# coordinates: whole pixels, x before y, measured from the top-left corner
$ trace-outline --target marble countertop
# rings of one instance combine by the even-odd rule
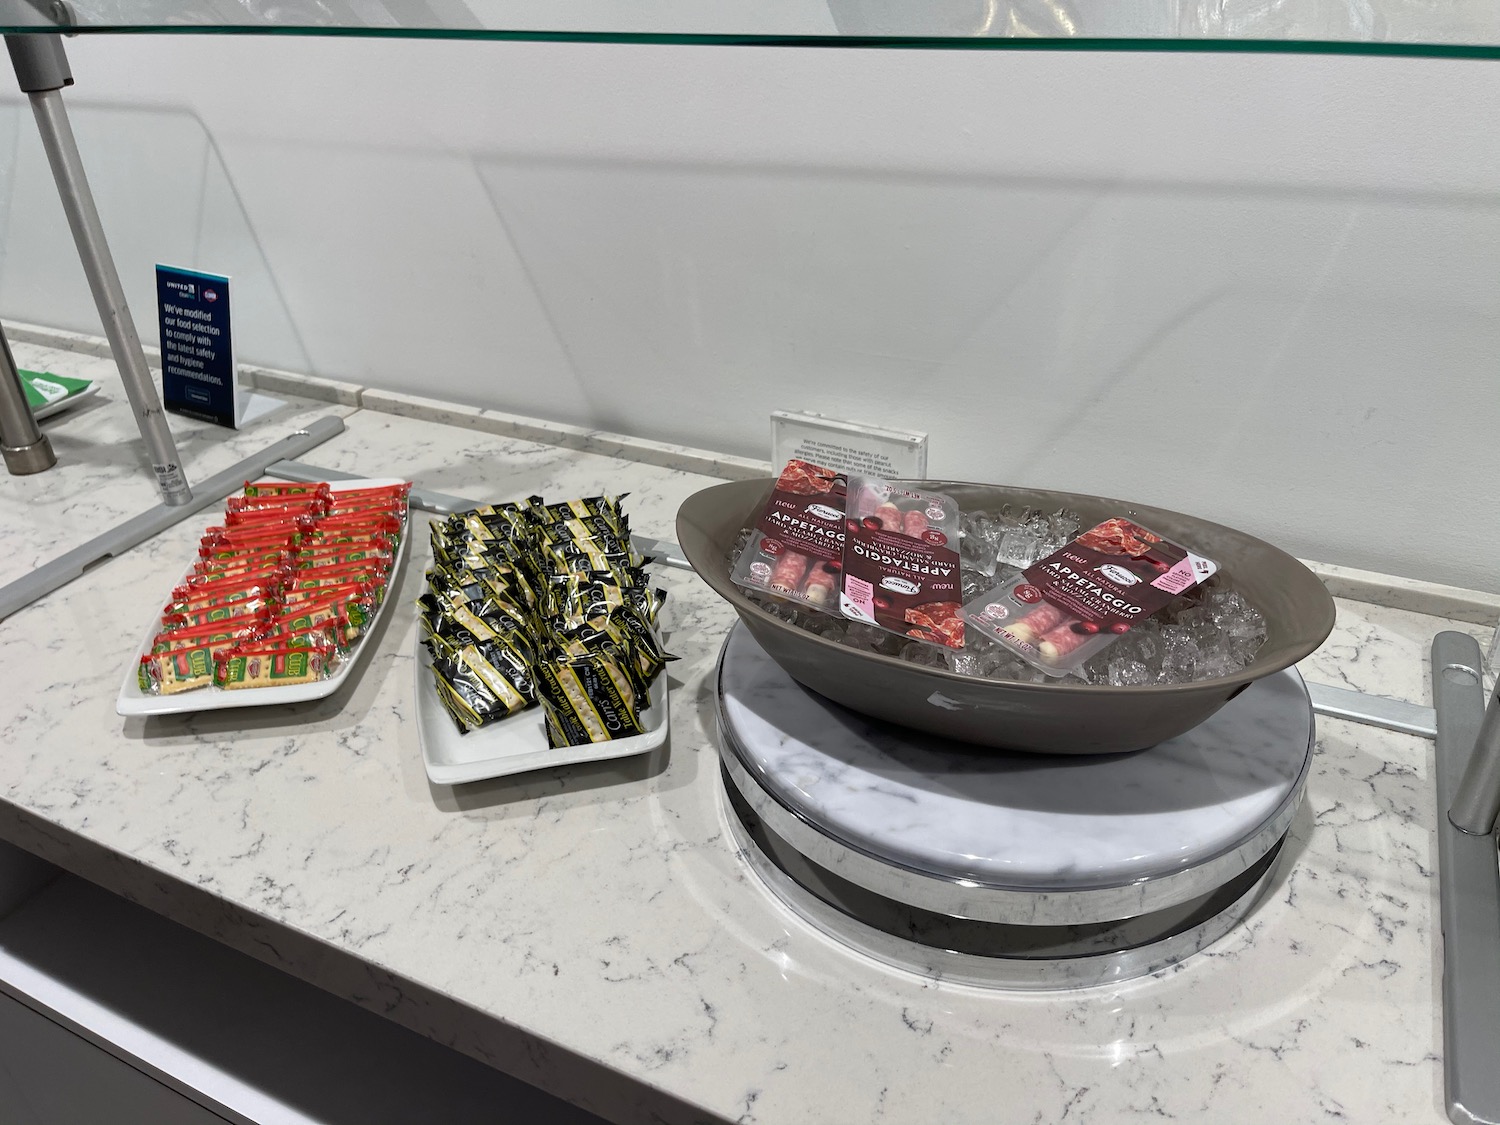
[[[7,476],[0,492],[0,511],[5,512],[5,552],[0,558],[0,584],[7,583],[109,527],[160,504],[144,443],[112,359],[12,340],[13,357],[21,368],[95,380],[101,388],[96,395],[42,421],[59,463],[44,473],[21,477]],[[254,424],[238,432],[178,415],[167,415],[190,484],[220,472],[320,416],[349,416],[357,407],[277,393],[280,405]],[[31,516],[14,518],[10,512],[23,507]]]
[[[1013,994],[933,982],[874,964],[808,928],[760,887],[727,839],[712,728],[711,672],[733,613],[691,573],[664,572],[673,715],[670,745],[644,758],[548,771],[449,789],[427,783],[413,721],[413,600],[422,584],[420,547],[359,681],[327,700],[280,709],[126,721],[113,713],[119,681],[154,603],[188,558],[199,524],[190,520],[3,622],[0,712],[0,837],[616,1121],[844,1122],[1129,1120],[1442,1122],[1435,819],[1428,741],[1321,718],[1312,776],[1275,885],[1242,928],[1158,977],[1073,993]],[[349,429],[303,459],[349,473],[409,475],[431,489],[483,499],[622,491],[640,533],[670,538],[677,504],[713,478],[384,413],[346,412]],[[84,537],[77,487],[102,511],[147,506],[128,456],[95,444],[119,425],[84,415],[49,425],[66,467],[49,482],[0,481],[0,539],[8,577]],[[1333,638],[1302,667],[1308,679],[1427,703],[1426,646],[1445,620],[1343,601]],[[207,435],[194,474],[244,455]],[[306,404],[290,403],[288,416],[259,425],[260,444],[284,435]]]

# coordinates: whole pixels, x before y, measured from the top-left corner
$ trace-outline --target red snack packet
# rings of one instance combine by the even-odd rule
[[[244,496],[254,498],[269,497],[296,497],[331,493],[329,485],[324,482],[287,482],[265,480],[257,482],[244,482]]]
[[[308,605],[319,604],[336,598],[347,600],[373,600],[379,591],[379,584],[366,580],[346,580],[336,585],[287,590],[282,603],[285,614],[300,612]]]
[[[1054,677],[1067,675],[1141,621],[1147,619],[1217,571],[1217,564],[1128,520],[1116,517],[1093,527],[1014,578],[970,601],[962,611],[969,625],[1000,642],[1029,663]]]
[[[226,588],[235,584],[279,581],[284,582],[289,581],[295,573],[290,565],[283,563],[268,566],[262,565],[229,569],[193,570],[173,592],[173,598],[185,597],[195,591],[205,592],[212,589]]]
[[[297,528],[207,528],[197,552],[205,558],[216,552],[248,552],[252,550],[279,550],[297,546]]]
[[[242,624],[247,628],[262,627],[273,618],[273,606],[259,598],[246,601],[194,610],[190,612],[170,611],[164,614],[162,619],[164,626],[200,625],[233,620],[238,625]]]
[[[206,538],[199,544],[200,566],[207,564],[209,568],[232,569],[254,563],[284,559],[292,553],[294,546],[291,542],[250,545],[237,545],[230,543],[211,544]]]
[[[320,512],[326,510],[330,502],[328,495],[315,493],[297,496],[279,497],[232,497],[226,500],[226,512],[284,512],[289,513]]]
[[[268,641],[275,640],[283,640],[288,644],[295,644],[300,637],[309,636],[322,639],[340,652],[346,651],[349,642],[346,633],[348,623],[346,618],[339,616],[326,619],[315,624],[292,625],[286,618],[272,626],[261,638]]]
[[[372,588],[383,586],[390,568],[382,562],[372,559],[369,563],[356,563],[345,566],[315,569],[300,571],[288,587],[288,596],[296,596],[302,591],[324,587],[334,587],[356,583],[368,584]]]
[[[736,563],[732,577],[737,584],[834,612],[837,581],[844,550],[844,514],[847,480],[842,473],[793,459],[783,470],[755,526],[753,536]]]
[[[172,651],[180,648],[206,646],[220,639],[226,644],[237,643],[251,639],[257,634],[255,621],[241,622],[232,620],[206,624],[165,629],[158,633],[151,643],[151,651]]]
[[[181,597],[174,590],[174,597],[165,610],[170,613],[192,613],[218,606],[226,606],[253,600],[268,601],[278,595],[282,587],[279,582],[252,582],[243,584],[226,583],[222,588],[190,589]]]
[[[951,648],[963,648],[963,624],[960,618],[959,508],[949,496],[875,478],[851,478],[839,606],[843,615],[905,636]]]
[[[335,504],[344,504],[352,502],[389,501],[403,507],[407,504],[412,485],[411,481],[398,484],[357,489],[343,489],[331,492],[331,498]]]
[[[220,688],[232,690],[293,685],[312,682],[329,674],[330,654],[315,646],[290,645],[277,647],[261,647],[246,651],[234,651],[219,654],[215,659],[214,682]]]
[[[294,565],[298,570],[370,560],[379,560],[390,562],[393,558],[393,550],[388,541],[376,539],[367,544],[333,544],[304,548],[295,555]]]

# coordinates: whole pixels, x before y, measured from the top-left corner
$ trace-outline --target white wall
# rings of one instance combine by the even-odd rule
[[[75,122],[145,337],[155,336],[149,267],[158,259],[236,274],[243,359],[760,457],[772,408],[806,409],[931,431],[933,475],[1103,492],[1190,511],[1243,527],[1305,556],[1500,591],[1500,400],[1494,380],[1500,336],[1500,63],[1224,55],[902,52],[129,36],[72,41]],[[28,120],[0,113],[1,315],[98,331]]]

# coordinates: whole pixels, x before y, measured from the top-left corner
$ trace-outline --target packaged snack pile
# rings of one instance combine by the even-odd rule
[[[233,690],[307,683],[329,676],[359,639],[381,601],[406,524],[410,483],[381,487],[332,490],[327,483],[299,484],[265,481],[246,484],[243,496],[229,499],[221,526],[210,527],[199,544],[199,560],[176,588],[162,613],[161,627],[139,664],[138,681],[143,693],[168,694],[211,687]]]
[[[1267,637],[1264,618],[1232,584],[1232,576],[1213,572],[1176,592],[1162,608],[1130,615],[1131,626],[1123,632],[1076,614],[1042,632],[1051,635],[1060,624],[1069,635],[1059,646],[1057,633],[1050,638],[1048,654],[1060,659],[1050,664],[1040,656],[1040,643],[1028,654],[963,620],[955,604],[952,616],[904,607],[898,623],[874,600],[905,591],[870,592],[874,615],[814,603],[742,581],[738,566],[764,546],[760,526],[743,531],[727,560],[737,581],[766,612],[838,643],[976,677],[1042,683],[1062,672],[1094,684],[1129,685],[1184,683],[1230,675],[1249,664]],[[1026,585],[1022,572],[1066,548],[1079,535],[1082,520],[1071,511],[1046,512],[1007,505],[994,511],[968,511],[959,513],[957,602],[978,614],[994,600],[986,595]],[[908,504],[898,498],[894,511],[877,514],[883,500],[856,479],[847,482],[847,536],[872,516],[880,520],[880,531],[895,531],[898,512],[902,534],[906,534],[907,507],[917,512],[916,501]],[[826,565],[841,574],[851,569],[848,549]],[[1040,605],[1019,600],[1014,609],[1036,609]],[[913,609],[925,613],[929,624],[909,615]],[[886,481],[877,485],[919,493]],[[1152,562],[1152,580],[1162,574]]]
[[[640,716],[648,705],[650,686],[672,656],[662,649],[655,623],[666,592],[649,587],[643,567],[647,561],[632,548],[628,522],[615,497],[596,497],[549,505],[536,495],[524,502],[488,505],[431,524],[433,566],[427,573],[428,589],[419,600],[426,647],[432,657],[437,692],[462,733],[499,721],[539,703],[543,708],[551,747],[601,742],[646,733]]]

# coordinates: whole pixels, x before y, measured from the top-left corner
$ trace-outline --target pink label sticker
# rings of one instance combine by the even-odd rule
[[[843,591],[845,601],[847,606],[851,607],[868,620],[874,620],[874,588],[872,584],[864,580],[851,576],[846,576]]]
[[[1194,573],[1190,559],[1184,558],[1153,581],[1150,586],[1175,594],[1192,587],[1198,580]]]

